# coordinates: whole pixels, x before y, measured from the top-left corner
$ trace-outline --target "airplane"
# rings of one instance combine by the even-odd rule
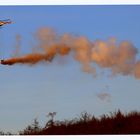
[[[7,20],[0,20],[0,26],[2,26],[6,24],[11,24],[13,22],[9,19],[5,19]]]

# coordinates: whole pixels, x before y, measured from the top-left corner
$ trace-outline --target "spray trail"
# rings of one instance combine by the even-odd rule
[[[22,64],[25,64],[34,65],[40,62],[45,61],[49,61],[51,62],[55,56],[57,54],[64,55],[68,54],[70,49],[68,47],[62,46],[60,47],[54,46],[50,48],[49,48],[48,52],[43,54],[44,53],[34,53],[28,54],[24,56],[18,57],[13,57],[9,59],[3,60],[1,60],[1,64],[6,65]]]
[[[14,57],[4,60],[1,61],[1,64],[5,65],[24,64],[33,65],[37,64],[41,62],[52,62],[55,57],[56,59],[58,55],[67,55],[71,53],[75,60],[81,63],[83,71],[96,75],[96,66],[97,66],[101,69],[109,69],[113,75],[121,74],[122,75],[132,75],[136,78],[140,79],[140,60],[136,60],[136,57],[138,53],[137,47],[136,49],[133,45],[133,44],[127,41],[123,41],[118,44],[116,43],[115,39],[111,39],[107,41],[98,40],[94,41],[91,41],[87,38],[83,36],[79,36],[79,37],[71,35],[67,33],[63,34],[64,35],[59,35],[53,30],[49,28],[40,28],[36,34],[36,39],[38,40],[38,44],[36,47],[38,51],[33,52],[24,56]]]

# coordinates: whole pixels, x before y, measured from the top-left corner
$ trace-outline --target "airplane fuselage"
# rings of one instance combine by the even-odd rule
[[[2,26],[6,24],[10,24],[13,23],[9,20],[0,20],[0,26]]]

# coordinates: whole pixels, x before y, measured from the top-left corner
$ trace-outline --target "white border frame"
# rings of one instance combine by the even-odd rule
[[[140,6],[140,0],[0,0],[0,5],[6,6],[22,5],[137,5],[139,4]],[[131,140],[136,139],[134,140],[138,140],[140,139],[140,135],[99,135],[101,136],[94,135],[90,136],[86,135],[87,136],[82,135],[78,136],[64,136],[66,135],[60,136],[56,136],[57,135],[53,136],[0,136],[0,139],[8,140],[11,139],[16,140],[23,139],[21,140],[28,139],[37,139],[46,140],[46,138],[54,140],[61,140],[65,139],[69,140],[74,139],[86,140],[84,139],[93,140],[95,138],[97,140],[112,140],[112,137],[115,140],[122,139]]]
[[[133,5],[140,4],[140,0],[0,0],[0,5],[115,5],[113,4],[118,5]]]

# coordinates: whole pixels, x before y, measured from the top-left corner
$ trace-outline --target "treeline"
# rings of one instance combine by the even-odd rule
[[[24,130],[19,132],[19,135],[95,135],[100,134],[98,135],[107,134],[140,134],[140,112],[133,111],[133,112],[128,113],[124,114],[119,110],[117,111],[108,115],[103,115],[99,118],[96,118],[96,117],[87,113],[88,112],[81,113],[80,117],[70,120],[58,121],[54,121],[54,117],[56,114],[55,112],[51,113],[49,113],[50,119],[45,125],[46,126],[42,127],[40,126],[38,121],[35,119],[33,124],[28,126]]]

